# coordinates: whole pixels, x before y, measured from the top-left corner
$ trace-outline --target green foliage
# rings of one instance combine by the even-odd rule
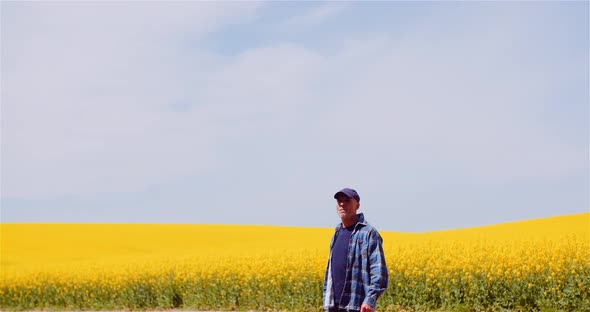
[[[173,271],[160,275],[139,275],[120,284],[106,282],[108,277],[73,283],[67,280],[44,279],[40,274],[34,284],[12,285],[0,289],[1,310],[106,310],[121,309],[132,310],[177,309],[259,311],[321,311],[323,282],[317,275],[303,275],[293,279],[260,275],[245,281],[231,274],[221,277],[179,277]],[[552,275],[543,271],[518,278],[508,277],[490,278],[485,272],[469,275],[468,279],[463,272],[458,271],[445,278],[433,279],[423,275],[407,276],[400,273],[391,274],[388,289],[378,301],[378,311],[430,311],[437,310],[462,312],[479,311],[590,311],[590,265],[566,271],[561,275]]]

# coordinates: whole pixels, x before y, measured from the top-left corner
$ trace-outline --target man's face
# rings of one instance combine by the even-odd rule
[[[356,211],[357,211],[359,207],[359,203],[354,198],[350,198],[344,195],[339,195],[336,199],[336,206],[337,212],[341,219],[348,219],[356,215]]]

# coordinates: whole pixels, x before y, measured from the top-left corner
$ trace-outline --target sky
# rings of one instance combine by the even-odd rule
[[[383,231],[418,232],[469,227],[589,211],[589,28],[589,2],[59,2],[2,2],[1,7],[1,222],[166,223],[270,225],[332,227],[338,223],[333,194],[344,187],[356,188],[367,221]]]

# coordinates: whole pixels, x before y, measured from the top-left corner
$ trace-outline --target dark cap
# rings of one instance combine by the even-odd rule
[[[345,188],[335,194],[334,197],[336,200],[339,195],[344,195],[350,198],[353,198],[360,202],[360,197],[358,193],[353,189],[349,188]]]

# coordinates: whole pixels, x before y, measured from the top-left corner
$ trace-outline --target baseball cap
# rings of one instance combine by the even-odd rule
[[[334,196],[335,199],[337,199],[338,195],[344,195],[350,198],[355,198],[359,203],[360,201],[360,197],[358,193],[353,189],[349,188],[344,188],[336,193]]]

